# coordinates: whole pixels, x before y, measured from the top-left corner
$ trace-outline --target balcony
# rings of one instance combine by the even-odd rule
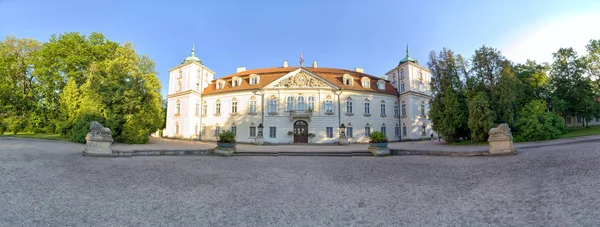
[[[311,111],[289,111],[290,113],[290,120],[292,121],[296,119],[307,119],[310,121],[313,114],[313,112]]]

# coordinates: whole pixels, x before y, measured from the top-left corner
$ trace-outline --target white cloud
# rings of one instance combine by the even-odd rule
[[[511,61],[523,63],[528,59],[535,60],[539,62],[552,62],[552,53],[557,51],[560,47],[573,47],[579,56],[585,54],[585,45],[592,39],[600,39],[600,30],[597,26],[600,22],[600,13],[596,13],[576,14],[561,17],[548,21],[537,27],[530,27],[512,40],[509,43],[502,51],[505,56]]]

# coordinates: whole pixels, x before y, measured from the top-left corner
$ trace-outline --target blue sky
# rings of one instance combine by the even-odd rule
[[[368,74],[380,76],[397,65],[404,56],[406,43],[410,46],[411,55],[426,67],[428,52],[446,47],[470,57],[476,48],[484,44],[500,49],[510,60],[521,61],[530,58],[540,61],[551,60],[550,54],[562,46],[571,46],[582,52],[586,41],[593,38],[600,39],[600,30],[597,26],[600,21],[600,1],[585,0],[575,1],[519,1],[515,0],[463,1],[450,0],[442,1],[368,1],[346,0],[312,1],[262,0],[182,1],[136,0],[122,1],[0,0],[0,36],[12,35],[22,38],[32,38],[46,42],[51,35],[74,31],[86,34],[96,31],[104,33],[109,39],[122,43],[128,41],[134,42],[138,53],[149,55],[156,63],[165,96],[169,69],[179,64],[190,53],[191,45],[195,43],[197,56],[220,77],[234,73],[237,67],[244,66],[248,68],[280,67],[286,59],[294,66],[299,64],[299,52],[303,53],[306,66],[317,60],[320,67],[345,68],[363,67]]]

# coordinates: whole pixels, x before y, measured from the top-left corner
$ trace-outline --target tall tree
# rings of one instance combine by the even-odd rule
[[[433,50],[430,54],[428,65],[432,73],[432,93],[434,97],[431,101],[431,109],[429,115],[432,120],[434,130],[441,134],[446,141],[456,141],[468,135],[467,116],[467,107],[465,102],[464,85],[463,81],[466,74],[466,64],[461,55],[455,55],[453,51],[444,48],[437,56]]]
[[[487,95],[485,92],[480,92],[469,100],[468,106],[469,114],[468,124],[471,131],[471,138],[475,141],[484,141],[487,139],[489,130],[493,127],[493,114],[491,110]]]

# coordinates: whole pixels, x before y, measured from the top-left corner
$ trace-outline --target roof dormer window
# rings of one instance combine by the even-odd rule
[[[216,89],[218,90],[224,88],[225,82],[224,80],[220,79],[218,81],[217,79],[216,85]]]
[[[236,87],[241,85],[242,78],[241,80],[241,78],[236,76],[237,77],[233,77],[231,83],[232,87]]]
[[[365,88],[370,88],[370,79],[366,77],[363,77],[361,80],[362,86]]]
[[[378,89],[380,90],[384,90],[385,88],[385,81],[383,80],[378,80],[377,85]]]
[[[256,74],[252,74],[251,76],[250,74],[250,78],[249,81],[250,85],[255,85],[259,84],[260,78],[260,76]]]
[[[342,78],[343,82],[344,85],[348,86],[352,86],[354,81],[354,80],[353,76],[352,76],[348,74],[344,74]]]

